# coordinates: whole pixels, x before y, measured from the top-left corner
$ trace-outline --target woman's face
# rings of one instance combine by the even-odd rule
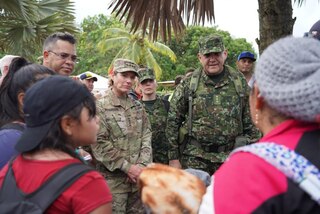
[[[99,118],[98,116],[92,117],[89,115],[89,110],[85,107],[84,107],[81,112],[80,117],[80,121],[76,121],[76,122],[72,127],[72,133],[73,133],[71,137],[73,142],[74,142],[79,146],[83,146],[92,144],[96,143],[97,139],[97,136],[99,128]]]
[[[118,97],[126,95],[130,90],[131,89],[136,78],[136,73],[132,71],[128,71],[126,72],[116,73],[112,76],[113,84],[113,90],[114,92]]]

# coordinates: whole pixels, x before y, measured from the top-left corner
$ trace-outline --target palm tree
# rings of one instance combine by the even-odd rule
[[[176,35],[177,36],[182,35],[185,29],[183,18],[187,19],[187,25],[191,16],[194,24],[203,24],[206,19],[211,22],[214,18],[214,0],[173,0],[169,1],[163,0],[113,0],[110,5],[117,16],[120,16],[120,19],[126,18],[126,24],[130,19],[132,26],[131,30],[134,32],[139,28],[143,30],[144,34],[148,28],[153,40],[157,40],[159,33],[164,41],[171,38],[171,27]],[[259,51],[260,53],[270,44],[281,37],[292,34],[293,26],[295,21],[292,17],[292,0],[262,0],[258,0],[259,9],[260,35],[260,39],[256,40],[259,47]],[[293,2],[301,6],[304,0],[293,0]],[[226,14],[227,18],[232,18],[232,14]]]
[[[71,33],[76,33],[77,31],[74,22],[75,18],[74,15],[73,3],[68,0],[0,0],[0,52],[14,54],[27,57],[31,56],[36,57],[39,53],[44,39],[53,32],[62,31],[67,31]]]
[[[162,71],[160,67],[154,57],[152,52],[156,52],[161,54],[167,56],[174,62],[176,61],[176,56],[170,48],[165,45],[158,42],[151,42],[148,38],[143,37],[143,33],[140,29],[134,33],[129,33],[127,30],[118,28],[109,28],[104,31],[104,40],[100,41],[98,44],[99,49],[105,54],[109,50],[118,48],[120,50],[115,57],[114,60],[117,58],[126,58],[134,61],[139,65],[144,66],[146,65],[154,69],[157,79],[161,78]]]

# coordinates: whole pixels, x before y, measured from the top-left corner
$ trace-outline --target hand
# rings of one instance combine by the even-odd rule
[[[136,183],[138,178],[142,171],[142,168],[140,166],[136,165],[132,165],[129,169],[128,174],[127,174],[130,180],[134,183]]]
[[[129,176],[127,177],[125,182],[128,183],[137,183],[132,180],[131,179]]]
[[[177,159],[175,160],[170,160],[169,162],[169,166],[180,169],[182,168],[179,160]]]

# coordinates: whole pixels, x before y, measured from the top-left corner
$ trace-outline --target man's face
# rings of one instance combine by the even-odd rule
[[[53,46],[51,50],[45,50],[43,54],[44,60],[43,65],[47,67],[48,67],[56,72],[61,75],[70,76],[74,69],[74,68],[76,61],[76,49],[75,45],[68,42],[69,41],[58,40]]]
[[[248,58],[243,58],[236,62],[236,63],[238,70],[244,74],[251,73],[252,73],[253,67],[253,63],[254,61],[252,59]]]
[[[152,95],[156,93],[156,91],[157,85],[155,80],[151,79],[147,79],[143,81],[140,84],[140,88],[142,92],[143,95]]]
[[[86,85],[86,86],[91,93],[94,87],[94,79],[85,79],[81,81]]]
[[[225,61],[227,57],[227,52],[225,49],[224,51],[216,53],[212,52],[204,55],[200,53],[198,53],[198,58],[203,67],[206,74],[210,76],[211,75],[216,75],[222,72]]]

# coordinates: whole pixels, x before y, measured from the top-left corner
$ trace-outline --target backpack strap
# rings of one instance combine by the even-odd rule
[[[1,188],[0,195],[0,202],[10,199],[17,199],[18,195],[21,200],[24,196],[25,195],[21,194],[21,191],[18,191],[18,190],[14,176],[12,167],[12,163],[15,158],[14,158],[10,160],[8,164],[8,169],[3,181]]]
[[[248,152],[257,156],[263,159],[283,173],[294,182],[299,185],[300,188],[310,195],[312,199],[320,205],[320,173],[319,169],[303,156],[285,146],[281,145],[271,142],[260,142],[258,143],[238,148],[231,153],[229,157],[234,154],[240,152]]]
[[[64,167],[57,172],[53,175],[43,184],[35,191],[29,194],[24,194],[17,186],[16,181],[12,167],[12,161],[10,161],[8,168],[2,187],[3,188],[1,192],[6,194],[5,196],[1,194],[0,196],[0,200],[7,198],[12,198],[17,200],[19,196],[19,198],[23,200],[29,201],[37,205],[44,211],[69,187],[79,178],[84,174],[95,169],[89,166],[82,163],[76,163],[70,164]]]
[[[230,74],[231,79],[234,84],[235,88],[239,98],[240,102],[240,116],[239,121],[242,121],[242,114],[243,108],[245,105],[244,99],[245,97],[245,89],[243,87],[239,71],[237,71],[230,66],[226,65],[227,68]],[[243,132],[243,126],[242,122],[240,123],[241,127],[241,132]]]
[[[30,196],[29,200],[40,206],[44,210],[46,210],[61,194],[77,180],[83,175],[88,172],[94,170],[93,168],[89,166],[82,163],[74,163],[68,165],[61,169],[47,180],[41,187],[34,192],[28,195],[28,197]],[[50,193],[50,197],[48,197],[48,193]]]
[[[198,87],[200,78],[201,76],[202,70],[200,69],[196,69],[192,74],[190,82],[188,97],[188,114],[189,118],[188,123],[188,135],[191,136],[192,132],[192,111],[193,97]]]
[[[167,113],[169,112],[170,104],[170,102],[169,101],[162,98],[163,99],[161,99],[164,105],[165,109]]]
[[[23,132],[25,128],[24,125],[23,125],[19,123],[15,123],[11,122],[12,123],[8,123],[4,125],[0,128],[0,130],[11,129],[17,130]]]

